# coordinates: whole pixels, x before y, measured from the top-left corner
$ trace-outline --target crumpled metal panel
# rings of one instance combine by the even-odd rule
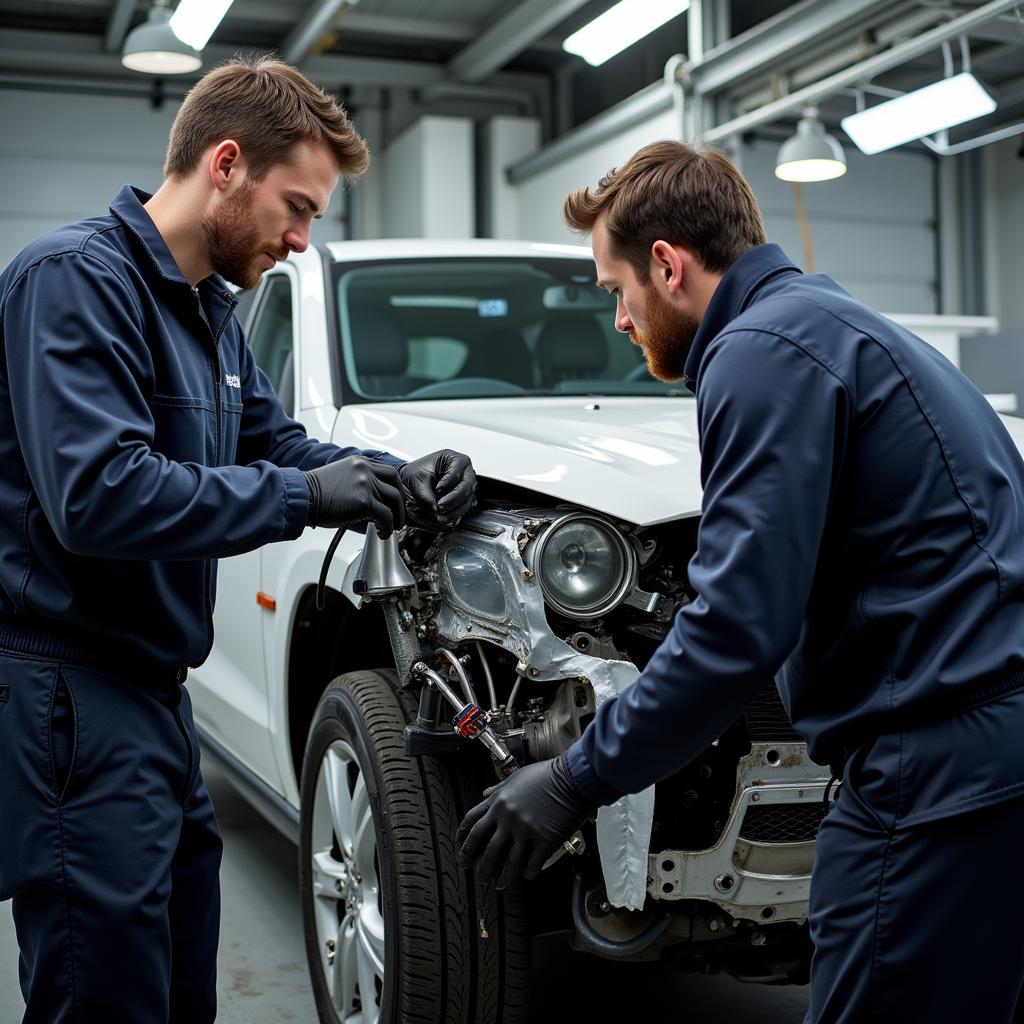
[[[523,528],[523,516],[487,511],[473,516],[471,531],[463,529],[442,541],[441,564],[446,545],[468,548],[486,555],[506,587],[506,613],[502,621],[488,620],[466,608],[450,593],[450,581],[442,580],[442,602],[434,618],[440,639],[452,643],[475,639],[493,642],[521,659],[519,669],[532,681],[585,678],[593,685],[597,706],[626,689],[639,675],[639,669],[631,662],[605,660],[582,654],[554,635],[548,623],[540,581],[529,573],[521,555],[518,538]],[[599,811],[597,822],[598,845],[608,898],[614,906],[637,910],[643,906],[647,890],[648,857],[654,809],[654,786],[640,793],[626,796]],[[550,509],[527,513],[550,519]]]

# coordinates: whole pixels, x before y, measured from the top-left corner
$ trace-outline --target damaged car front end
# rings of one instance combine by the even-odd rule
[[[486,740],[496,769],[558,756],[576,740],[601,704],[630,686],[670,628],[677,610],[693,599],[685,569],[696,544],[696,517],[644,529],[569,505],[523,505],[491,497],[455,530],[438,538],[406,530],[400,553],[413,574],[400,590],[384,578],[367,579],[366,560],[351,565],[343,588],[355,602],[379,604],[386,618],[400,681],[417,696],[417,716],[405,729],[405,751],[417,757],[453,756],[476,737]],[[743,717],[679,774],[602,809],[558,870],[565,878],[566,919],[577,947],[614,959],[668,959],[688,969],[725,970],[744,979],[776,982],[805,980],[810,952],[805,926],[815,835],[823,813],[828,772],[809,760],[804,745],[792,730],[771,679]]]

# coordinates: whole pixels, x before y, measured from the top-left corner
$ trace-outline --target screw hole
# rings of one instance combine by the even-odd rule
[[[675,866],[674,861],[670,859],[667,859],[662,862],[661,866],[663,871],[669,872],[674,870]]]
[[[767,763],[773,766],[777,766],[781,761],[781,756],[778,750],[771,749],[765,754]]]
[[[665,883],[662,888],[664,893],[668,894],[674,891],[674,883]]]
[[[770,907],[765,907],[761,913],[761,917],[766,920],[771,919],[775,913],[774,908]]]

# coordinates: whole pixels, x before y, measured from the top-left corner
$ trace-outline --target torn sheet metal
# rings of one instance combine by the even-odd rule
[[[535,681],[581,678],[591,681],[597,706],[626,689],[639,675],[639,670],[632,662],[604,660],[580,653],[552,633],[546,617],[541,585],[523,561],[520,546],[524,516],[538,513],[504,513],[490,510],[473,517],[471,530],[464,529],[443,539],[438,560],[441,603],[434,618],[440,639],[455,644],[471,640],[486,640],[506,649],[520,660],[518,671]],[[597,829],[599,852],[608,898],[614,906],[637,910],[644,905],[647,887],[647,864],[654,810],[654,786],[640,793],[626,796],[599,811]],[[470,564],[475,558],[487,563],[504,591],[503,609],[495,603],[489,611],[480,609],[481,602],[466,591],[462,573],[452,573],[453,566]]]

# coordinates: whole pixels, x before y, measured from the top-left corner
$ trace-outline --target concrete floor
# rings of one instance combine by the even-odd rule
[[[220,773],[204,768],[225,837],[225,854],[222,872],[223,910],[219,965],[220,1024],[315,1024],[316,1016],[308,985],[297,896],[295,849],[242,801]],[[542,956],[535,956],[533,1024],[563,1024],[566,1019],[602,1021],[636,1019],[656,1014],[693,1024],[750,1024],[800,1024],[807,1006],[807,988],[747,986],[722,976],[709,978],[662,973],[645,965],[612,965],[587,957],[575,956],[558,944],[546,943]],[[17,951],[9,903],[0,904],[0,1024],[18,1024],[24,1011],[17,978]],[[634,992],[640,991],[643,1006],[638,1006]]]

